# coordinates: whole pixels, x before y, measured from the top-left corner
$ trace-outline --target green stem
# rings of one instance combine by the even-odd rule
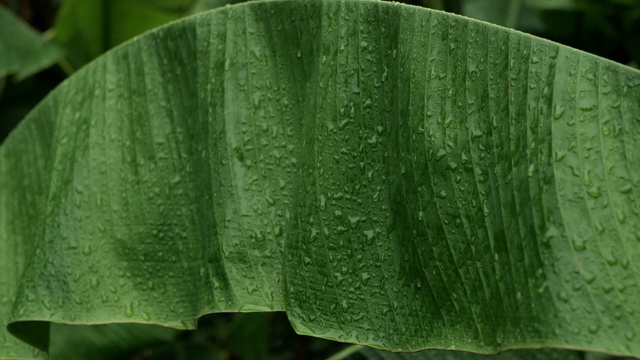
[[[61,57],[58,63],[59,65],[68,76],[72,75],[75,71],[74,67],[73,67],[69,61],[66,56],[62,56],[64,57]]]
[[[520,15],[521,6],[522,1],[520,0],[513,0],[510,4],[507,17],[505,24],[505,26],[510,28],[514,28],[517,26]]]
[[[364,348],[363,346],[359,345],[352,345],[345,348],[337,353],[326,359],[327,360],[341,360],[346,358],[352,354],[358,352]]]

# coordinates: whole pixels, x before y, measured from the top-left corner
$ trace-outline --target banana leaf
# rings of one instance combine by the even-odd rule
[[[35,350],[70,349],[64,343],[84,335],[90,342],[93,325],[128,328],[149,325],[151,335],[158,329],[192,329],[201,315],[218,312],[285,311],[297,332],[392,351],[442,349],[491,354],[510,349],[563,348],[640,357],[640,225],[638,221],[640,167],[640,71],[523,33],[450,14],[372,0],[274,1],[246,3],[192,16],[124,43],[71,76],[32,111],[0,148],[0,321],[9,327],[0,340],[1,357],[31,357]],[[52,351],[51,358],[69,358]]]

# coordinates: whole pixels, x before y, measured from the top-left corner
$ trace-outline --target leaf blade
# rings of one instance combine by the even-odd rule
[[[622,224],[611,207],[634,209],[638,157],[630,150],[605,167],[601,147],[611,154],[636,147],[637,136],[600,138],[597,121],[620,111],[610,122],[634,135],[635,113],[615,109],[637,108],[637,71],[536,38],[471,20],[427,10],[366,1],[288,2],[252,3],[199,15],[141,37],[97,60],[60,87],[28,117],[0,149],[2,173],[35,174],[24,184],[2,175],[3,247],[17,242],[26,248],[19,257],[14,281],[6,287],[17,296],[9,330],[31,343],[47,348],[46,339],[29,335],[30,322],[41,320],[67,324],[144,323],[192,329],[198,316],[211,312],[286,310],[294,326],[303,333],[395,350],[451,347],[489,353],[516,347],[558,346],[637,355],[632,317],[619,320],[617,311],[635,308],[635,274],[631,261],[638,253],[632,222]],[[619,163],[629,172],[630,196],[597,195],[585,186],[580,166],[575,177],[572,167],[588,155],[592,179],[602,180],[607,167]],[[624,244],[628,266],[616,251],[617,263],[590,245],[581,250],[582,231],[589,231],[590,241],[610,250]],[[608,288],[608,278],[590,279],[584,269],[600,274],[617,274],[626,288]],[[619,237],[600,235],[591,212],[608,221],[606,229]],[[27,199],[32,213],[12,214]],[[607,102],[593,108],[595,91]],[[585,124],[576,133],[574,119]]]

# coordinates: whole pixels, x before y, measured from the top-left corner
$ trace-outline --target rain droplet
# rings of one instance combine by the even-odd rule
[[[490,212],[489,211],[488,206],[486,201],[483,201],[483,213],[484,217],[488,217]]]
[[[312,228],[309,240],[310,242],[314,242],[317,238],[319,232],[316,228]]]
[[[564,151],[560,151],[556,150],[554,154],[554,158],[556,162],[560,162],[561,161],[565,158],[566,154],[566,152]]]
[[[365,344],[368,342],[369,336],[367,333],[361,332],[359,332],[355,334],[356,340],[359,344]]]
[[[558,299],[565,303],[567,303],[569,302],[569,298],[565,291],[560,291],[558,294]]]
[[[554,107],[553,116],[555,120],[560,119],[563,115],[565,111],[565,108],[562,106],[558,104],[557,103]]]
[[[50,302],[49,299],[43,299],[42,302],[43,305],[46,309],[51,310],[52,307]]]
[[[504,332],[502,328],[499,328],[496,333],[496,341],[498,344],[502,344],[504,340]]]
[[[560,232],[557,227],[553,226],[550,226],[542,239],[543,243],[548,243],[554,238],[560,236]]]
[[[548,287],[548,283],[546,281],[537,289],[538,293],[543,294],[541,293],[545,292]]]
[[[177,185],[181,182],[181,178],[180,175],[176,174],[170,181],[170,184],[168,184],[172,187],[175,187]]]
[[[364,286],[366,286],[368,282],[371,277],[368,272],[365,272],[361,273],[361,281]]]
[[[365,236],[365,243],[368,245],[372,245],[374,241],[375,235],[375,230],[372,229],[368,230],[362,231]]]
[[[585,273],[584,275],[583,273],[583,278],[587,284],[591,284],[595,281],[596,277],[596,276],[590,273]]]
[[[453,117],[452,116],[448,116],[445,120],[444,124],[444,128],[449,128],[453,120]]]
[[[346,312],[349,310],[349,305],[347,301],[348,300],[342,300],[341,304],[342,306],[343,311]]]
[[[624,259],[621,261],[621,265],[623,269],[628,269],[628,268],[630,264],[629,259]]]
[[[469,159],[465,151],[462,151],[461,156],[461,161],[463,165],[467,163]]]
[[[93,289],[96,289],[99,285],[100,283],[98,278],[92,278],[90,283],[90,287]]]
[[[439,161],[443,159],[447,154],[448,153],[446,149],[442,148],[440,148],[435,155],[435,159]]]
[[[92,251],[91,247],[89,245],[85,245],[82,251],[83,256],[84,255],[87,256],[91,255]]]
[[[596,199],[600,197],[601,195],[599,188],[597,186],[593,186],[588,189],[587,190],[587,194],[593,198]]]
[[[129,304],[125,306],[125,316],[129,318],[133,317],[134,313],[134,307],[133,302],[130,302]]]
[[[576,237],[572,239],[573,247],[575,251],[582,251],[586,249],[586,245],[584,240],[580,238]]]
[[[619,192],[624,194],[628,194],[632,189],[632,185],[628,183],[619,188]]]
[[[581,104],[579,107],[580,110],[587,112],[594,110],[597,107],[596,104],[588,103],[584,104]]]

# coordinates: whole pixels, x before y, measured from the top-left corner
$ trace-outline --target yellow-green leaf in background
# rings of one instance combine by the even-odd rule
[[[54,44],[48,41],[39,33],[7,9],[0,5],[0,78],[7,75],[15,74],[18,79],[23,79],[56,63],[62,54],[61,49]]]
[[[56,40],[65,47],[70,65],[76,70],[111,48],[139,34],[178,19],[183,16],[195,1],[191,0],[65,0],[56,19],[55,28]]]

